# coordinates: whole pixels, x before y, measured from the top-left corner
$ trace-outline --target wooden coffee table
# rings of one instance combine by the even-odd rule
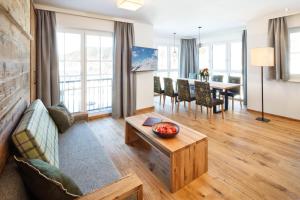
[[[168,156],[169,160],[170,175],[169,179],[170,183],[170,188],[171,192],[175,192],[183,187],[204,173],[207,172],[208,164],[207,160],[208,146],[207,136],[198,132],[179,123],[173,121],[163,116],[156,113],[148,113],[146,114],[138,115],[126,118],[125,141],[126,144],[129,144],[136,141],[136,140],[141,139],[157,149],[164,154]],[[164,139],[160,138],[153,133],[151,127],[147,127],[142,125],[147,118],[148,117],[156,117],[160,118],[164,121],[173,122],[180,126],[180,131],[178,135],[174,138],[170,139]]]

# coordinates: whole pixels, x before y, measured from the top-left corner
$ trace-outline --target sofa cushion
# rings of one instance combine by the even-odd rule
[[[58,168],[43,161],[38,159],[27,160],[25,159],[20,159],[15,157],[15,160],[19,169],[19,171],[24,182],[28,189],[31,193],[36,199],[51,200],[72,200],[77,198],[81,195],[81,192],[76,185],[71,179],[60,172]]]
[[[104,149],[97,139],[92,130],[88,126],[87,122],[78,122],[71,127],[63,134],[59,134],[59,148],[60,170],[65,174],[71,177],[74,181],[79,187],[81,191],[85,194],[91,192],[117,180],[121,177],[118,171],[106,153]]]
[[[51,118],[47,110],[43,104],[40,100],[36,100],[28,107],[23,116],[17,128],[13,134],[12,137],[13,142],[18,150],[24,158],[31,159],[40,159],[59,168],[58,143],[58,131],[56,126],[54,122]]]
[[[66,130],[72,126],[74,119],[73,117],[66,107],[63,103],[60,103],[60,104],[53,106],[51,106],[47,108],[49,113],[51,117],[54,121],[57,126],[60,133],[62,133],[66,131]]]

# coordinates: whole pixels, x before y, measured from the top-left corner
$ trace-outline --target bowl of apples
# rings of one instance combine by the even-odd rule
[[[158,136],[162,138],[171,138],[175,137],[178,133],[180,129],[178,125],[174,123],[170,122],[159,122],[161,123],[157,123],[152,126],[152,131]]]

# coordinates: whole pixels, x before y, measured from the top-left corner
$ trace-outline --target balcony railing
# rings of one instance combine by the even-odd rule
[[[69,76],[61,79],[60,86],[60,98],[65,104],[71,112],[77,112],[82,111],[84,107],[89,112],[99,112],[103,111],[110,110],[112,105],[112,78],[104,78],[90,79],[86,81],[86,91],[83,91],[83,84],[79,76]]]

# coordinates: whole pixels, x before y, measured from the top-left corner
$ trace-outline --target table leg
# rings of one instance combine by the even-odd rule
[[[226,89],[225,92],[225,97],[224,95],[225,101],[225,110],[224,108],[225,111],[228,110],[228,103],[229,105],[228,98],[228,93]]]
[[[214,88],[212,89],[213,93],[211,94],[213,94],[213,98],[216,99],[216,89]],[[219,112],[217,110],[217,107],[215,106],[213,106],[213,112],[215,113]]]
[[[129,144],[139,139],[138,135],[136,134],[135,130],[130,124],[126,122],[125,127],[125,144]]]

